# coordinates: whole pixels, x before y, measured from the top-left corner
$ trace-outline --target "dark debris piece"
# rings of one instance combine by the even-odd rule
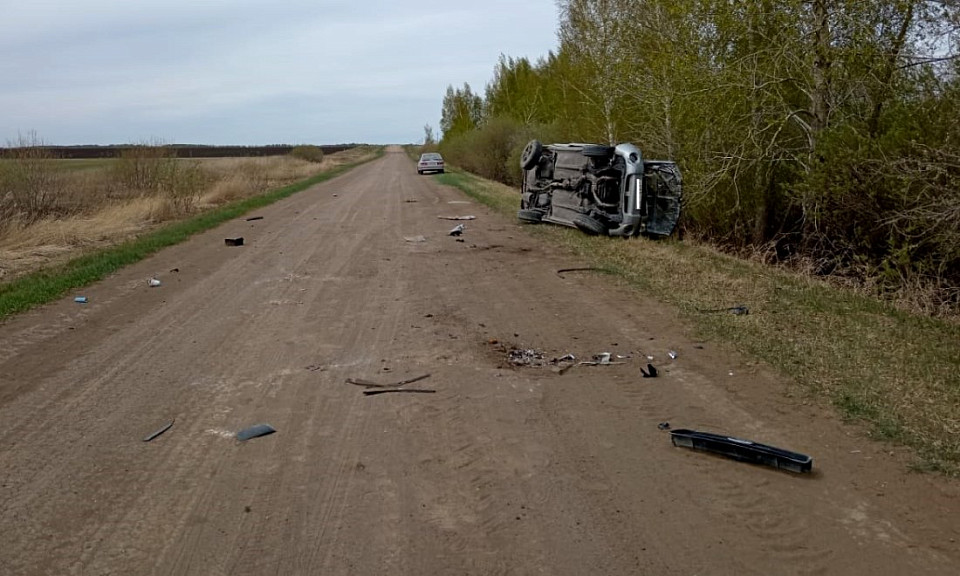
[[[807,455],[790,451],[744,439],[716,434],[685,429],[671,430],[672,443],[676,446],[715,453],[740,461],[769,466],[780,469],[798,473],[810,472],[812,468],[812,458]]]
[[[240,441],[246,441],[255,438],[272,434],[276,432],[274,428],[267,424],[258,424],[240,431],[236,434],[236,438]]]
[[[161,435],[170,429],[174,425],[174,420],[170,421],[157,430],[149,435],[143,438],[143,442],[149,442],[153,440]]]
[[[245,220],[247,221],[253,221],[262,220],[265,218],[262,216],[253,216],[255,217],[250,217]]]
[[[237,237],[235,238],[226,238],[224,241],[226,246],[243,246],[244,242],[243,237]]]
[[[723,308],[714,309],[698,310],[702,313],[717,313],[726,312],[730,313],[734,315],[745,315],[749,314],[749,307],[742,305],[738,305],[738,306]]]
[[[364,390],[363,394],[368,396],[389,393],[435,393],[437,390],[427,389],[413,389],[394,388],[390,389],[372,389]]]
[[[670,426],[669,422],[662,422],[658,424],[658,429],[663,431],[670,430]]]
[[[648,363],[646,371],[641,366],[640,370],[643,378],[654,378],[658,376],[658,372],[656,368],[652,364]]]
[[[600,268],[596,267],[576,267],[574,268],[565,268],[557,270],[557,274],[562,276],[562,274],[572,272],[604,272],[604,270]]]
[[[408,384],[420,381],[430,377],[430,374],[425,374],[423,375],[407,379],[394,383],[382,384],[362,379],[349,378],[345,381],[350,384],[372,388],[398,388]]]

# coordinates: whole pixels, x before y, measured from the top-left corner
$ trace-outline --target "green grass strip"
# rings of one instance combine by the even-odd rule
[[[381,147],[372,158],[339,166],[296,183],[202,213],[185,220],[174,222],[135,239],[81,256],[61,265],[26,275],[0,286],[0,320],[62,297],[67,292],[89,285],[126,266],[137,262],[162,249],[182,242],[196,234],[213,228],[224,222],[240,217],[253,210],[266,206],[349,171],[359,165],[382,156],[385,151]]]
[[[909,446],[918,455],[913,468],[960,476],[960,323],[915,315],[874,299],[783,269],[732,257],[706,246],[672,240],[594,238],[568,228],[544,225],[522,227],[543,241],[567,249],[592,265],[621,277],[639,291],[677,308],[697,337],[723,343],[768,364],[795,383],[786,393],[832,404],[847,419],[865,424],[869,436]],[[454,170],[435,178],[464,191],[468,196],[513,219],[519,204],[519,191]],[[746,316],[701,311],[743,304],[751,310]]]

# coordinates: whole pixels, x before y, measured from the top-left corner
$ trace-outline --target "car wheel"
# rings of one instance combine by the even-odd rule
[[[530,141],[522,151],[520,159],[521,168],[524,170],[528,170],[537,165],[542,155],[542,143],[538,140],[535,139]]]
[[[529,223],[540,223],[543,217],[543,213],[537,210],[524,209],[519,210],[517,215],[519,220]]]
[[[574,218],[572,222],[578,229],[587,234],[592,235],[607,235],[607,228],[599,221],[594,218],[584,215],[579,215]]]
[[[419,175],[423,175],[423,171],[421,170],[419,170],[417,171]]]
[[[602,158],[611,156],[614,151],[613,147],[598,145],[588,145],[583,148],[582,153],[584,156],[594,158]]]
[[[444,174],[446,172],[442,169],[440,170],[439,171],[440,174]]]

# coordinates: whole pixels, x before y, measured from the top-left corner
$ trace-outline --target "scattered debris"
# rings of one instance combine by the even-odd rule
[[[466,216],[438,216],[438,219],[450,220],[459,221],[467,221],[476,219],[476,216],[472,215],[468,215]]]
[[[338,194],[333,194],[332,197],[337,198],[338,196]]]
[[[545,357],[544,353],[534,349],[512,349],[508,351],[508,361],[515,366],[543,366]]]
[[[658,424],[658,429],[661,430],[669,430],[670,426],[669,422],[662,422]]]
[[[675,351],[672,350],[668,352],[668,356],[672,359],[677,359],[678,357],[678,353]]]
[[[305,368],[306,370],[311,371],[322,371],[324,367],[320,364],[314,364],[306,367]]]
[[[363,394],[368,396],[373,395],[387,393],[435,393],[437,390],[427,389],[377,389],[375,390],[364,390]]]
[[[555,358],[549,362],[557,367],[553,368],[557,374],[562,375],[571,368],[576,365],[576,357],[572,354],[567,354],[559,358]]]
[[[647,370],[643,370],[642,366],[640,370],[643,378],[654,378],[658,376],[658,372],[656,368],[652,364],[648,363]]]
[[[82,303],[87,303],[88,301],[87,297],[83,296],[78,296],[74,298],[74,302],[84,304]]]
[[[699,312],[704,313],[715,313],[728,312],[734,315],[745,315],[749,314],[749,308],[743,305],[736,305],[738,306],[723,308],[715,309],[699,310]]]
[[[419,201],[416,199],[405,199],[404,202],[407,203],[416,203]]]
[[[143,442],[150,442],[164,433],[172,427],[174,423],[174,420],[171,420],[160,428],[154,432],[143,438]]]
[[[676,446],[683,447],[720,454],[740,461],[765,465],[797,473],[810,472],[812,468],[812,458],[806,455],[743,439],[715,434],[685,429],[678,429],[671,432],[672,443]]]
[[[247,221],[253,221],[262,220],[265,218],[262,216],[253,216],[255,217],[250,217],[245,220]]]
[[[172,268],[170,271],[170,273],[178,273],[180,272],[179,268]]]
[[[574,272],[582,272],[593,271],[600,272],[604,271],[600,268],[594,267],[580,267],[578,268],[566,268],[557,270],[557,275],[562,275],[563,273]]]
[[[160,280],[156,278],[151,278],[148,282],[149,286],[152,287],[158,287],[162,284]]]
[[[230,246],[243,246],[244,242],[243,237],[237,237],[235,238],[227,238],[223,241],[225,241],[225,245]]]
[[[367,380],[361,379],[347,378],[346,382],[350,384],[371,388],[396,388],[404,386],[404,385],[420,381],[430,377],[432,374],[426,374],[401,381],[395,383],[381,384]]]
[[[417,235],[419,236],[405,237],[404,238],[405,241],[411,243],[422,243],[427,241],[425,237],[421,235]]]
[[[462,238],[456,238],[456,242],[464,243],[466,241]]]
[[[450,236],[460,236],[463,232],[465,230],[465,226],[463,224],[459,224],[453,228],[449,233]]]
[[[615,362],[611,361],[612,354],[608,352],[604,352],[593,356],[593,361],[588,361],[581,362],[577,365],[586,366],[598,366],[621,365],[626,363],[624,362]]]
[[[272,434],[276,432],[274,428],[267,424],[258,424],[240,431],[236,435],[237,440],[244,441],[255,438]]]

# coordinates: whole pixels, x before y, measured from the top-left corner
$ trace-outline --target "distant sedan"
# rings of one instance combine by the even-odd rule
[[[426,172],[435,172],[444,173],[444,161],[442,157],[439,153],[425,153],[421,155],[418,164],[418,174],[423,174]]]

